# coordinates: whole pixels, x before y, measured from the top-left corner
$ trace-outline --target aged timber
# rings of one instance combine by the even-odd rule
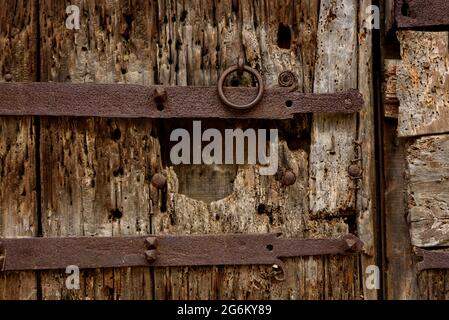
[[[260,119],[289,119],[300,113],[351,113],[358,112],[363,104],[363,98],[357,90],[351,90],[330,94],[306,94],[293,91],[286,87],[265,88],[263,96],[258,104],[249,110],[235,110],[223,104],[220,99],[217,87],[183,86],[150,86],[115,84],[83,84],[61,83],[1,83],[0,88],[0,115],[36,115],[59,116],[81,116],[135,118],[237,118]],[[257,94],[258,89],[254,87],[225,87],[223,90],[227,98],[235,104],[247,105]]]
[[[224,235],[168,236],[88,237],[0,239],[0,270],[4,271],[13,270],[31,270],[64,269],[69,265],[75,265],[82,268],[119,267],[146,266],[198,266],[221,265],[267,265],[276,264],[282,266],[281,258],[305,256],[350,254],[359,252],[362,248],[363,244],[358,238],[350,234],[337,239],[306,239],[282,238],[277,234],[228,234]]]
[[[398,28],[405,28],[410,29],[426,27],[430,27],[449,26],[449,2],[446,0],[397,0],[395,12],[397,24]]]

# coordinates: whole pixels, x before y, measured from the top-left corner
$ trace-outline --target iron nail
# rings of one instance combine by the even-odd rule
[[[355,164],[351,164],[348,168],[348,174],[352,177],[357,178],[361,176],[362,172],[362,171],[359,165]]]
[[[167,101],[167,93],[165,89],[163,88],[156,88],[154,92],[154,99],[156,103],[161,104]]]
[[[155,237],[150,237],[146,238],[146,241],[149,249],[156,249],[157,247],[157,238]]]
[[[167,178],[163,175],[159,173],[157,173],[153,175],[151,182],[152,185],[157,188],[160,189],[164,188],[166,186]]]
[[[146,252],[145,250],[145,255],[148,262],[150,262],[150,263],[155,261],[157,257],[157,255],[156,250],[147,250]]]
[[[294,172],[291,170],[286,170],[284,173],[281,181],[282,185],[287,186],[289,186],[294,184],[296,180],[296,176]]]
[[[12,75],[8,73],[8,75],[7,73],[4,77],[5,81],[10,82],[11,82],[13,78],[12,79]]]
[[[357,238],[350,234],[347,235],[343,237],[343,238],[345,242],[346,250],[344,251],[351,251],[355,252],[362,248],[361,247],[360,243]]]

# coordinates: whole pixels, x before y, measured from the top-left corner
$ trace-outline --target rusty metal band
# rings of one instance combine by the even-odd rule
[[[41,238],[30,238],[0,239],[1,252],[0,267],[1,271],[27,270],[65,269],[68,265],[75,265],[81,268],[127,267],[145,267],[233,265],[282,265],[281,258],[323,255],[341,255],[358,253],[362,248],[363,244],[358,238],[350,234],[337,239],[306,239],[284,238],[276,234],[227,234],[225,235],[199,235],[177,236],[171,235],[159,236],[105,237]]]
[[[434,269],[449,269],[449,252],[433,251],[418,248],[416,251],[416,255],[422,259],[422,261],[417,263],[417,270],[420,271]]]
[[[396,20],[398,28],[406,28],[410,29],[417,28],[434,27],[449,26],[449,0],[397,0],[395,10]]]
[[[361,94],[355,90],[330,94],[305,94],[292,91],[288,88],[277,87],[265,90],[263,97],[258,105],[249,110],[233,110],[223,105],[219,97],[217,87],[177,86],[170,86],[166,87],[116,84],[83,84],[61,83],[0,83],[0,115],[73,116],[140,118],[197,118],[286,119],[293,118],[295,114],[313,112],[332,112],[351,113],[359,111],[363,105],[363,100]],[[225,87],[224,91],[228,100],[243,105],[255,97],[258,89],[254,87]]]

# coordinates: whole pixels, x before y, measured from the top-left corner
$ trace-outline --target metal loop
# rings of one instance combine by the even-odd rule
[[[263,96],[264,91],[264,87],[263,78],[258,71],[248,66],[235,65],[225,70],[219,79],[218,84],[218,90],[219,96],[222,102],[229,107],[239,110],[244,110],[249,109],[253,107],[258,103],[259,103]],[[256,97],[253,101],[249,103],[244,105],[240,105],[233,103],[227,99],[224,93],[223,88],[224,82],[228,75],[236,71],[239,71],[240,67],[242,67],[244,71],[248,72],[256,78],[258,85],[258,93]]]

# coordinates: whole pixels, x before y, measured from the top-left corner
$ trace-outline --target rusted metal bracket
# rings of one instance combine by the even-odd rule
[[[400,28],[414,29],[419,28],[434,27],[449,26],[449,0],[396,0],[395,14],[396,18],[397,27]]]
[[[223,105],[221,101],[216,87],[180,86],[150,86],[114,84],[83,84],[61,83],[0,83],[0,115],[75,116],[140,118],[230,118],[253,119],[286,119],[293,118],[295,114],[311,112],[317,113],[330,112],[352,113],[360,110],[363,104],[362,94],[355,90],[330,94],[305,94],[292,91],[286,87],[266,88],[264,94],[257,106],[247,110],[236,110]],[[225,87],[223,91],[228,99],[235,104],[247,105],[257,93],[258,88],[250,87]]]
[[[289,71],[282,72],[279,76],[279,85],[265,89],[263,78],[255,69],[243,65],[241,58],[238,65],[229,68],[223,72],[216,87],[176,86],[151,86],[112,84],[35,83],[0,83],[0,115],[65,116],[82,116],[136,118],[201,118],[268,119],[289,119],[300,113],[351,113],[360,111],[363,105],[362,95],[355,90],[330,94],[305,94],[297,92],[297,78]],[[225,80],[232,71],[242,75],[245,70],[257,80],[257,87],[224,87]]]
[[[415,248],[415,254],[421,261],[417,263],[417,270],[420,272],[424,270],[435,269],[449,269],[449,252],[433,251],[419,248]]]
[[[283,269],[281,258],[323,255],[340,255],[353,254],[361,251],[363,244],[356,236],[349,234],[337,239],[306,239],[284,238],[277,234],[228,234],[224,235],[197,235],[177,236],[173,235],[159,236],[105,237],[30,238],[0,239],[0,271],[27,270],[64,269],[70,265],[75,265],[81,268],[132,267],[202,266],[221,265],[277,265]]]

